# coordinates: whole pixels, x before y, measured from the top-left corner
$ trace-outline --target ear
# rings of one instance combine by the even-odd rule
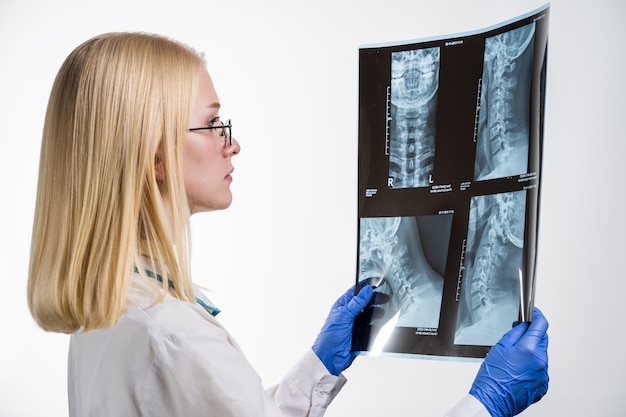
[[[166,178],[166,174],[165,165],[163,161],[163,157],[161,149],[155,154],[155,158],[154,162],[155,166],[155,171],[156,179],[158,183],[164,182]]]

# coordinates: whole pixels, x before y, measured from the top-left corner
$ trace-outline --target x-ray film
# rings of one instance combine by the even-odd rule
[[[358,354],[447,358],[482,358],[516,321],[532,321],[542,159],[549,5],[490,28],[469,33],[420,40],[360,47],[359,54],[359,132],[357,289],[367,283],[375,287],[374,298],[355,321],[353,347]]]

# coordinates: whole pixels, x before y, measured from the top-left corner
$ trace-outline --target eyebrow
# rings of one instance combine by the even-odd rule
[[[203,110],[203,117],[214,117],[215,114],[219,114],[219,110],[221,106],[222,105],[218,102],[213,102],[205,107]]]

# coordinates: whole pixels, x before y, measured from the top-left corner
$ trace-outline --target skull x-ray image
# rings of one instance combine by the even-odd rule
[[[522,174],[527,172],[528,163],[530,112],[530,84],[532,79],[535,23],[532,23],[486,39],[485,43],[484,60],[478,129],[478,134],[476,139],[475,180],[485,180]]]
[[[391,53],[391,100],[389,136],[389,187],[394,188],[403,188],[424,187],[429,185],[434,169],[435,139],[435,113],[437,102],[437,93],[439,81],[440,47],[397,52]]]
[[[436,215],[432,216],[373,218],[362,218],[360,225],[359,275],[361,280],[385,277],[376,291],[384,293],[389,296],[390,302],[386,304],[384,314],[377,318],[382,325],[393,316],[398,315],[396,327],[416,327],[437,328],[440,314],[446,256],[448,248],[452,215]]]
[[[524,237],[526,198],[526,190],[506,193],[472,197],[465,258],[465,271],[459,304],[455,343],[473,345],[494,345],[519,317],[522,261],[522,252],[524,245]]]

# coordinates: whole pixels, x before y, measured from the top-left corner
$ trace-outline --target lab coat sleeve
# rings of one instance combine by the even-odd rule
[[[286,416],[296,416],[319,417],[323,416],[328,406],[348,380],[343,375],[335,376],[329,373],[326,368],[313,351],[309,349],[283,379],[280,384],[268,389],[268,392]],[[303,415],[302,410],[309,410]]]
[[[292,370],[277,387],[266,391],[262,386],[261,380],[230,335],[218,325],[214,325],[212,330],[176,332],[163,339],[156,347],[155,360],[146,378],[143,408],[144,415],[154,416],[219,417],[317,417],[322,416],[328,404],[345,381],[344,377],[334,377],[328,373],[313,352],[308,353]]]
[[[490,413],[486,409],[482,403],[472,395],[468,394],[452,409],[444,417],[490,417]]]

